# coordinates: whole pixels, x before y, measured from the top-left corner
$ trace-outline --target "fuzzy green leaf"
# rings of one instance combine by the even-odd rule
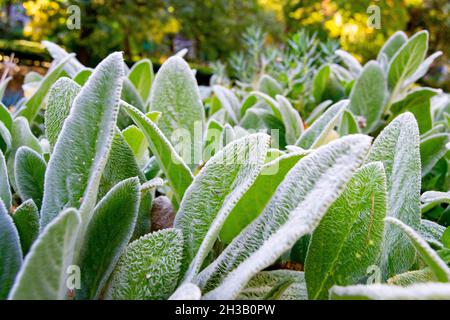
[[[48,101],[45,116],[45,128],[48,141],[52,147],[55,145],[62,128],[65,120],[69,114],[73,101],[78,93],[80,92],[81,88],[77,83],[68,78],[64,77],[56,82],[49,91]]]
[[[181,57],[173,56],[166,61],[161,67],[156,75],[155,79],[152,86],[150,98],[150,107],[152,111],[161,111],[162,115],[158,123],[159,128],[171,142],[175,134],[178,138],[178,134],[187,135],[187,142],[186,147],[189,152],[182,156],[184,160],[189,166],[193,166],[199,163],[196,155],[201,157],[198,153],[202,146],[203,140],[202,134],[204,125],[205,117],[204,110],[196,80],[191,70],[188,65]]]
[[[421,141],[420,146],[420,150],[422,166],[422,177],[426,176],[433,168],[436,164],[448,151],[446,145],[450,140],[450,134],[446,133],[438,133],[427,137]]]
[[[357,171],[347,185],[345,190],[329,209],[312,235],[305,264],[305,276],[309,299],[327,299],[329,289],[334,285],[348,285],[356,283],[365,278],[368,266],[376,264],[381,248],[384,232],[384,218],[386,214],[386,180],[383,165],[378,162],[365,165]]]
[[[270,141],[270,136],[263,134],[253,134],[232,142],[212,157],[204,166],[188,189],[174,221],[174,227],[182,230],[185,244],[183,263],[183,272],[190,266],[184,280],[189,281],[200,269],[201,265],[215,241],[225,220],[235,205],[250,187],[257,177],[262,168],[263,163],[266,156]]]
[[[183,239],[180,231],[175,229],[165,229],[154,233],[148,234],[129,244],[125,251],[120,258],[112,276],[106,296],[109,299],[139,300],[158,299],[166,299],[172,294],[176,287],[179,275],[181,265],[183,245]]]
[[[7,169],[5,159],[2,152],[0,152],[0,199],[7,208],[7,212],[11,207],[12,203],[12,197],[11,190],[8,177]]]
[[[128,243],[132,235],[137,218],[140,199],[139,180],[136,178],[130,178],[119,183],[111,189],[97,205],[85,234],[77,263],[82,271],[80,289],[75,291],[75,299],[94,299],[98,297],[102,289],[115,266],[122,252]]]
[[[286,176],[290,170],[305,154],[304,152],[297,152],[281,156],[265,164],[257,178],[249,189],[239,200],[228,216],[224,223],[220,233],[220,240],[228,244],[249,224],[261,213],[273,195],[278,186]]]
[[[174,293],[170,296],[169,300],[200,300],[201,296],[201,292],[199,288],[194,284],[190,283],[185,283],[181,285],[180,285]]]
[[[264,271],[259,273],[250,280],[245,288],[240,293],[237,299],[242,300],[260,300],[267,299],[268,294],[280,284],[288,282],[286,287],[278,294],[278,300],[307,300],[306,284],[304,278],[304,273],[302,272],[287,270],[276,270],[274,271]]]
[[[408,38],[406,34],[402,31],[398,31],[393,34],[385,43],[380,51],[378,58],[379,62],[383,53],[387,58],[389,61],[393,57],[398,50],[408,41]]]
[[[401,220],[414,229],[418,229],[420,224],[420,202],[421,168],[419,146],[419,130],[413,115],[409,112],[399,116],[386,127],[378,136],[373,145],[366,162],[381,161],[385,168],[387,180],[388,200],[388,216],[394,217]],[[408,270],[415,261],[415,251],[406,236],[392,225],[387,225],[381,259],[381,265],[383,274],[386,279],[394,275]]]
[[[68,55],[59,62],[57,66],[50,70],[41,82],[38,89],[29,99],[25,104],[25,107],[19,111],[19,115],[24,117],[31,123],[36,116],[47,94],[51,87],[60,76],[63,70],[64,65],[71,59],[75,56],[73,55]]]
[[[113,53],[99,64],[87,82],[73,102],[74,107],[65,122],[56,144],[46,172],[43,202],[41,213],[41,227],[43,227],[56,217],[61,210],[68,207],[81,207],[80,212],[83,218],[83,224],[87,224],[92,210],[96,203],[97,193],[102,173],[107,161],[107,157],[111,148],[119,106],[119,98],[124,73],[121,53]]]
[[[66,281],[68,274],[68,268],[72,263],[73,256],[76,238],[81,222],[80,217],[77,211],[73,209],[67,209],[60,214],[48,224],[33,244],[29,252],[17,277],[8,299],[17,300],[57,300],[66,299],[68,289]]]
[[[16,117],[13,122],[11,132],[12,142],[11,149],[8,156],[7,161],[7,166],[10,182],[15,190],[17,189],[15,182],[14,168],[15,156],[18,149],[22,146],[26,146],[32,149],[38,153],[42,155],[42,149],[40,144],[38,140],[31,131],[28,121],[23,117]]]
[[[387,86],[384,73],[378,63],[374,61],[371,61],[365,65],[360,75],[353,86],[350,96],[349,109],[354,115],[364,117],[366,125],[362,128],[362,132],[369,133],[376,129],[383,113],[384,106],[387,95]]]
[[[22,251],[25,256],[27,254],[31,246],[37,237],[39,233],[39,212],[37,207],[33,200],[29,199],[21,204],[16,210],[13,215],[13,220],[18,232],[20,240]]]
[[[0,199],[0,300],[6,299],[16,277],[16,275],[22,264],[22,251],[20,246],[19,237],[15,226],[5,207],[4,203]]]
[[[298,111],[294,109],[290,102],[284,97],[280,95],[276,96],[281,116],[285,127],[285,139],[287,144],[291,145],[295,144],[297,140],[301,135],[304,131],[303,122]]]
[[[265,74],[259,79],[258,86],[258,90],[274,98],[277,96],[275,95],[280,95],[283,93],[283,89],[279,83],[273,78],[270,76],[266,74]]]
[[[38,208],[41,207],[44,190],[44,180],[46,168],[46,163],[42,156],[35,151],[25,146],[19,148],[16,155],[14,167],[15,173],[15,178],[17,187],[17,191],[23,201],[30,199],[32,199]]]
[[[322,101],[322,97],[328,82],[330,78],[331,69],[329,65],[324,65],[319,69],[314,77],[313,82],[313,93],[314,100],[318,103]]]
[[[426,283],[424,284],[416,284],[405,287],[384,284],[364,285],[359,285],[344,287],[334,286],[330,293],[330,298],[334,300],[450,300],[450,284],[434,283]]]
[[[450,282],[450,270],[443,260],[439,256],[416,231],[401,221],[395,218],[391,217],[387,217],[386,221],[391,224],[398,228],[407,235],[411,242],[427,265],[428,265],[435,275],[437,280],[441,282]]]
[[[434,89],[428,88],[419,88],[408,93],[405,98],[401,100],[394,103],[390,108],[390,110],[394,116],[407,111],[413,113],[418,123],[420,134],[423,134],[431,129],[432,129],[432,119],[430,107],[430,99],[438,93],[438,91]]]
[[[230,90],[226,88],[216,84],[213,88],[214,93],[220,102],[222,107],[228,114],[234,124],[238,123],[240,119],[240,105],[238,100],[234,93]]]
[[[406,42],[395,54],[389,64],[388,77],[388,87],[394,94],[407,78],[413,75],[425,58],[428,47],[428,31],[422,31],[417,33]]]
[[[149,59],[142,59],[134,64],[131,69],[128,75],[128,79],[132,82],[135,87],[140,95],[144,103],[148,100],[152,83],[154,77],[153,66]]]
[[[151,151],[155,156],[160,167],[164,172],[171,186],[172,186],[175,197],[178,203],[180,202],[186,190],[191,183],[193,178],[192,174],[187,166],[173,148],[171,144],[159,129],[155,123],[134,107],[125,103],[120,104],[126,111],[144,134],[149,144]]]
[[[204,291],[209,291],[205,297],[212,299],[228,299],[236,297],[250,279],[258,272],[272,264],[275,260],[292,247],[299,238],[313,231],[319,223],[329,206],[336,200],[345,184],[350,180],[352,174],[362,162],[369,148],[371,139],[367,136],[357,135],[352,135],[340,139],[320,148],[302,159],[294,166],[280,185],[262,213],[222,252],[218,258],[198,275],[196,281]]]
[[[334,128],[345,109],[348,104],[348,100],[344,100],[337,103],[332,106],[311,125],[300,137],[297,141],[296,145],[304,149],[313,149],[318,147],[325,142],[327,137],[330,132]]]

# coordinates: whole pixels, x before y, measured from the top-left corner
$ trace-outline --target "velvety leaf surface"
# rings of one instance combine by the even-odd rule
[[[12,216],[13,220],[18,232],[21,246],[24,256],[27,254],[31,246],[37,237],[39,233],[39,213],[37,205],[30,199],[21,204],[16,210]]]
[[[16,275],[22,264],[22,252],[19,240],[19,236],[15,226],[5,207],[4,203],[0,199],[0,300],[6,299],[16,277]]]
[[[45,116],[45,127],[47,138],[53,148],[62,129],[65,120],[69,114],[73,101],[78,93],[80,92],[81,88],[77,83],[68,78],[62,77],[50,88]]]
[[[190,266],[185,278],[188,282],[199,270],[202,263],[215,241],[225,220],[235,205],[250,187],[260,172],[269,146],[270,136],[263,134],[254,134],[234,141],[229,144],[210,159],[195,178],[192,184],[187,191],[175,219],[174,227],[183,231],[184,243],[183,272]]]
[[[384,73],[378,63],[374,61],[371,61],[365,65],[360,75],[353,86],[350,96],[350,102],[348,108],[354,115],[363,117],[365,120],[365,127],[362,128],[362,132],[369,133],[376,129],[383,113],[383,110],[387,94],[387,86]]]
[[[349,180],[352,174],[362,162],[370,145],[370,138],[362,135],[354,135],[342,138],[319,149],[300,160],[292,169],[280,185],[262,213],[222,252],[218,258],[198,275],[196,281],[207,293],[206,298],[215,299],[227,299],[236,297],[246,284],[255,274],[273,263],[279,256],[292,247],[300,237],[313,231],[330,205],[335,201],[343,187]]]
[[[262,300],[267,299],[268,294],[279,285],[286,284],[282,291],[281,291],[277,297],[278,300],[307,300],[306,284],[304,277],[304,273],[302,272],[287,270],[276,270],[274,271],[264,271],[259,273],[250,280],[245,288],[240,293],[237,299],[242,300]]]
[[[176,152],[168,140],[154,122],[152,121],[137,109],[130,105],[126,104],[121,105],[144,134],[149,144],[150,149],[155,156],[160,167],[164,172],[173,190],[176,201],[180,203],[186,190],[191,183],[193,178],[192,174],[189,169],[181,158]]]
[[[179,275],[181,265],[183,245],[183,239],[180,231],[175,229],[166,229],[154,233],[148,234],[131,243],[120,258],[112,277],[106,296],[109,299],[139,300],[158,299],[166,299],[172,294],[176,287]]]
[[[73,102],[74,108],[66,120],[56,144],[46,172],[43,202],[41,213],[41,227],[43,227],[56,217],[61,210],[68,207],[81,207],[81,214],[83,218],[83,223],[87,223],[92,210],[95,205],[100,179],[111,147],[119,106],[119,101],[122,79],[124,74],[122,57],[120,53],[113,53],[100,63]]]
[[[273,195],[278,186],[283,180],[292,168],[305,154],[304,152],[298,152],[281,156],[265,164],[257,178],[252,185],[247,191],[239,200],[228,216],[224,223],[220,233],[220,239],[228,244],[249,224],[261,213]]]
[[[434,283],[426,284],[417,284],[405,287],[384,284],[364,285],[359,285],[344,287],[334,286],[330,293],[330,298],[334,300],[446,300],[450,299],[450,284]]]
[[[415,230],[405,224],[399,220],[395,218],[391,217],[387,217],[386,221],[391,224],[402,230],[409,238],[411,242],[427,265],[428,265],[436,277],[437,280],[441,282],[450,282],[450,269],[445,263],[438,255]]]
[[[80,290],[76,290],[76,299],[93,299],[97,298],[122,253],[131,237],[134,229],[138,213],[140,198],[139,180],[136,178],[130,178],[119,183],[107,193],[103,199],[99,202],[95,209],[90,222],[87,228],[77,263],[82,271],[81,280],[81,286]]]
[[[11,207],[11,204],[12,198],[7,169],[5,159],[2,152],[0,152],[0,199],[6,207],[7,212]]]
[[[424,59],[428,48],[428,31],[421,31],[412,36],[395,54],[389,64],[388,77],[388,85],[391,92],[396,92],[398,88],[409,76],[413,75]]]
[[[420,205],[421,167],[419,148],[419,133],[416,121],[411,113],[406,113],[399,116],[386,127],[376,138],[366,161],[368,162],[379,161],[383,162],[387,179],[388,201],[388,208],[387,215],[399,219],[413,228],[418,229],[420,224]],[[383,275],[386,279],[394,275],[409,270],[415,259],[415,251],[405,234],[391,225],[387,225],[386,230],[381,261]]]
[[[198,164],[195,154],[201,146],[202,142],[202,132],[205,119],[204,110],[196,80],[189,66],[181,57],[173,56],[167,60],[161,67],[156,75],[155,79],[152,86],[150,98],[150,107],[152,111],[160,111],[162,115],[158,123],[159,127],[166,137],[171,141],[173,133],[178,130],[186,131],[190,139],[190,154],[186,154],[183,160],[190,166]],[[201,132],[193,132],[196,130]]]
[[[323,144],[331,130],[333,129],[345,108],[348,104],[348,100],[344,100],[335,104],[328,109],[302,134],[296,143],[296,145],[304,149],[312,149],[317,147]]]
[[[44,190],[44,180],[46,168],[46,163],[42,156],[34,150],[24,146],[19,148],[16,155],[14,167],[15,173],[15,178],[17,187],[17,191],[23,201],[30,199],[31,198],[39,209],[41,207]]]
[[[76,238],[81,221],[80,216],[76,210],[72,209],[66,209],[47,225],[33,244],[28,254],[25,258],[23,265],[17,277],[8,299],[17,300],[59,300],[67,298],[67,285],[66,281],[67,273],[67,269],[72,263],[73,256]]]
[[[365,165],[357,171],[347,185],[344,191],[329,209],[312,235],[305,264],[305,276],[309,299],[327,299],[329,289],[334,285],[348,285],[357,283],[366,277],[367,267],[376,264],[381,248],[384,231],[384,218],[386,214],[386,180],[383,165],[378,162]]]
[[[132,82],[135,87],[140,95],[144,104],[148,100],[152,83],[154,76],[153,69],[153,65],[149,59],[142,59],[134,64],[130,71],[128,75],[128,79]]]

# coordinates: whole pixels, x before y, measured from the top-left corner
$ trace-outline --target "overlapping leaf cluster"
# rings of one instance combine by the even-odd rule
[[[75,57],[53,43],[44,43],[55,60],[44,78],[35,74],[26,78],[27,96],[13,108],[0,107],[0,299],[224,299],[419,299],[450,298],[450,232],[443,227],[450,223],[449,167],[450,98],[441,91],[416,85],[439,53],[427,57],[428,32],[422,31],[409,38],[402,31],[392,35],[376,59],[362,66],[347,52],[337,51],[342,62],[321,65],[313,74],[310,102],[317,105],[310,114],[301,113],[288,81],[283,83],[263,73],[254,84],[233,86],[220,84],[200,88],[182,52],[168,59],[155,75],[150,60],[141,60],[128,69],[120,53],[112,53],[93,70],[82,66]]]

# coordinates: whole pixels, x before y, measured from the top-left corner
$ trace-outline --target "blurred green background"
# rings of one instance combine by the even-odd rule
[[[409,35],[420,29],[430,30],[430,52],[441,50],[444,54],[434,67],[435,76],[440,86],[446,88],[448,83],[450,48],[450,2],[446,0],[388,0],[372,1],[358,0],[354,1],[342,0],[113,0],[60,0],[8,1],[0,0],[0,53],[4,56],[15,52],[16,57],[22,59],[22,63],[40,65],[34,61],[50,60],[39,43],[44,39],[53,41],[76,53],[82,63],[93,66],[111,51],[123,50],[127,61],[131,62],[143,57],[150,57],[157,65],[175,52],[185,47],[189,48],[187,59],[197,67],[208,66],[215,61],[227,61],[231,55],[243,49],[243,34],[248,27],[257,26],[266,33],[265,42],[271,45],[283,46],[290,35],[301,29],[316,34],[321,40],[336,39],[342,48],[352,53],[362,62],[372,59],[389,36],[397,30],[405,30]],[[71,13],[67,10],[72,4],[80,8],[80,29],[69,29],[66,22]],[[367,10],[372,4],[380,8],[380,29],[372,28],[366,24],[372,13]],[[202,72],[209,73],[207,68]]]

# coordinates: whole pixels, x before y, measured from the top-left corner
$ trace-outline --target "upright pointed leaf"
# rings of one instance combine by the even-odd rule
[[[376,129],[383,113],[384,106],[387,95],[387,86],[384,73],[378,63],[374,61],[371,61],[365,65],[361,73],[353,87],[350,96],[349,110],[355,115],[365,118],[365,127],[362,128],[362,132],[369,133]]]
[[[430,99],[434,96],[440,92],[434,89],[428,88],[425,87],[410,91],[403,99],[394,103],[390,108],[390,110],[394,116],[407,111],[413,113],[418,123],[420,133],[423,134],[431,129],[432,129],[433,123],[430,107]]]
[[[56,82],[50,89],[48,99],[45,115],[45,128],[48,141],[52,147],[56,144],[57,139],[62,129],[65,120],[69,114],[74,99],[81,89],[80,86],[69,78],[63,77]]]
[[[290,102],[284,97],[280,95],[277,95],[276,98],[278,102],[280,112],[285,128],[285,135],[286,143],[292,145],[296,142],[299,137],[300,137],[304,130],[303,122],[300,116],[298,111],[294,109]]]
[[[183,263],[183,272],[190,266],[184,280],[189,281],[200,269],[201,265],[215,241],[225,220],[237,202],[250,187],[260,172],[269,147],[270,137],[264,134],[253,134],[232,142],[220,151],[207,162],[188,189],[174,221],[174,227],[182,230],[185,244]]]
[[[366,162],[379,161],[383,162],[387,176],[388,204],[388,216],[397,218],[413,228],[418,229],[420,224],[420,202],[421,168],[419,146],[419,133],[416,121],[411,113],[406,113],[399,116],[382,131],[374,142]],[[393,226],[388,224],[386,231],[381,259],[382,269],[385,278],[409,270],[415,259],[415,251],[405,234]]]
[[[149,145],[144,135],[140,129],[133,125],[128,127],[122,131],[123,137],[130,147],[140,167],[142,167],[148,162],[149,158],[149,153],[148,149]]]
[[[39,233],[39,212],[37,207],[31,199],[24,202],[17,208],[12,217],[17,229],[23,254],[26,255]]]
[[[180,231],[175,229],[165,229],[160,231],[146,235],[131,243],[120,258],[112,276],[110,284],[106,296],[109,299],[139,300],[158,299],[166,299],[172,294],[176,287],[181,266],[183,241]]]
[[[317,147],[324,143],[327,136],[337,123],[341,115],[345,108],[348,104],[348,100],[344,100],[337,103],[332,106],[311,125],[300,137],[297,141],[296,145],[304,149],[312,149]]]
[[[264,74],[260,79],[258,83],[258,90],[262,92],[267,94],[273,98],[277,95],[281,95],[283,93],[283,89],[279,83],[272,77],[266,74]]]
[[[195,130],[203,130],[205,118],[204,110],[196,80],[191,70],[188,65],[181,57],[173,56],[164,63],[159,70],[152,86],[150,98],[150,107],[152,111],[159,111],[163,113],[158,123],[161,130],[168,139],[172,139],[172,134],[176,131],[183,130],[187,132],[190,139],[190,156],[188,153],[183,159],[188,165],[192,165],[196,164],[195,154],[201,146],[203,138],[201,132],[195,132]]]
[[[221,147],[221,138],[223,129],[224,129],[222,125],[212,118],[207,125],[207,131],[205,137],[203,152],[203,158],[204,162],[208,161]]]
[[[408,38],[406,34],[402,31],[398,31],[393,34],[385,43],[380,51],[378,58],[378,61],[380,61],[380,57],[384,54],[387,58],[389,60],[393,57],[398,50],[408,41]]]
[[[309,299],[327,299],[329,289],[334,285],[348,285],[356,283],[365,278],[367,269],[370,265],[376,264],[381,248],[384,231],[384,218],[386,214],[386,179],[383,166],[380,162],[366,165],[358,170],[347,185],[345,190],[329,209],[312,235],[305,264],[305,276]]]
[[[216,84],[213,88],[214,93],[219,100],[222,107],[226,111],[233,122],[235,124],[239,123],[240,117],[240,105],[238,100],[234,93],[230,90],[224,87]]]
[[[340,139],[320,148],[299,161],[292,169],[280,185],[262,213],[223,251],[217,259],[200,273],[195,280],[206,293],[205,298],[214,299],[228,299],[236,297],[250,279],[258,272],[275,262],[277,258],[293,246],[298,239],[314,230],[330,205],[336,200],[345,184],[350,180],[352,174],[362,162],[370,145],[370,138],[362,135],[352,135]]]
[[[118,183],[126,179],[133,177],[138,177],[142,183],[145,179],[135,159],[131,149],[124,139],[120,131],[116,129],[116,133],[114,134],[108,159],[103,171],[102,178],[101,176],[98,192],[98,198],[101,198]]]
[[[2,152],[0,152],[0,199],[7,208],[8,211],[11,207],[12,203],[12,197],[11,190],[8,177],[7,169],[5,159]]]
[[[338,50],[334,53],[336,53],[336,55],[340,57],[343,62],[348,68],[355,78],[359,76],[362,71],[363,68],[357,59],[352,55],[346,51],[342,50]]]
[[[11,132],[12,142],[11,149],[8,155],[7,162],[7,166],[10,182],[15,190],[16,190],[14,171],[14,167],[15,157],[17,150],[22,146],[26,146],[41,154],[42,150],[41,146],[38,140],[31,131],[28,121],[23,117],[16,117],[13,122]]]
[[[22,251],[20,246],[19,237],[15,226],[5,207],[4,203],[0,199],[0,300],[4,300],[8,295],[8,293],[13,285],[16,275],[20,268],[22,263]]]
[[[153,65],[149,59],[142,59],[134,64],[129,73],[128,78],[133,84],[139,93],[143,101],[145,102],[148,100],[152,83],[154,76],[153,69]]]
[[[147,111],[145,103],[142,99],[137,90],[128,78],[124,78],[123,81],[124,79],[122,90],[121,99],[130,104],[134,106],[143,112]]]
[[[29,100],[25,103],[25,107],[19,112],[19,115],[24,117],[31,123],[36,116],[48,92],[51,87],[59,77],[62,71],[64,66],[74,55],[68,55],[59,62],[57,66],[50,70],[41,82],[38,89]]]
[[[441,282],[450,282],[450,269],[446,264],[430,246],[426,242],[416,231],[401,221],[395,218],[391,217],[387,217],[386,221],[391,224],[398,228],[407,235],[411,242],[427,265],[428,265],[434,274],[437,280]]]
[[[61,210],[68,207],[81,207],[81,214],[83,218],[83,223],[88,223],[90,213],[95,205],[99,183],[111,147],[118,110],[122,79],[124,74],[122,57],[120,53],[113,53],[98,65],[94,72],[73,102],[73,109],[64,123],[62,130],[56,144],[46,172],[43,202],[41,213],[41,226],[43,227],[56,217]]]
[[[47,49],[52,57],[55,61],[57,63],[64,60],[69,54],[68,52],[56,44],[52,42],[48,41],[42,41],[43,46]],[[72,57],[64,67],[64,69],[70,77],[74,77],[78,73],[85,68],[75,57]]]
[[[97,298],[115,266],[122,252],[128,243],[132,235],[137,218],[140,198],[139,181],[137,178],[130,178],[119,183],[112,189],[105,196],[98,204],[95,209],[91,220],[87,229],[83,243],[77,263],[82,271],[80,289],[76,291],[75,295],[76,299],[93,299]]]
[[[67,275],[67,269],[72,263],[76,237],[81,222],[80,217],[77,211],[73,209],[67,209],[47,225],[38,238],[34,243],[25,259],[22,267],[17,277],[8,299],[17,300],[59,300],[66,299],[68,289],[66,281]]]
[[[279,184],[281,183],[292,168],[301,158],[305,156],[306,152],[296,152],[281,156],[265,164],[257,178],[252,185],[247,191],[239,200],[228,216],[224,223],[220,233],[220,240],[228,244],[249,224],[261,213],[275,192]]]
[[[430,136],[422,140],[420,144],[420,150],[422,165],[422,178],[429,173],[440,159],[448,152],[446,145],[450,140],[450,134],[446,133],[439,133]]]
[[[46,163],[42,156],[35,151],[25,146],[24,147],[19,148],[16,155],[14,167],[15,173],[15,178],[17,187],[17,191],[23,201],[30,199],[32,199],[39,209],[41,207],[44,190],[44,180],[46,168]]]
[[[170,143],[159,129],[151,120],[138,110],[129,104],[123,103],[121,105],[126,111],[144,134],[149,144],[151,150],[157,160],[159,165],[163,170],[174,192],[177,201],[180,202],[186,190],[191,183],[193,178],[192,174],[189,169],[179,155],[175,151]]]
[[[12,122],[12,118],[11,114],[6,106],[0,101],[0,122],[4,122],[3,123],[8,130],[11,130]]]
[[[329,65],[323,65],[317,72],[314,77],[313,82],[313,89],[312,87],[313,92],[312,92],[315,102],[318,103],[322,101],[322,97],[330,77],[330,75],[331,69]]]
[[[391,92],[396,92],[401,84],[417,70],[425,58],[428,47],[428,31],[422,31],[417,33],[406,42],[395,54],[389,64],[388,77],[388,85]]]

